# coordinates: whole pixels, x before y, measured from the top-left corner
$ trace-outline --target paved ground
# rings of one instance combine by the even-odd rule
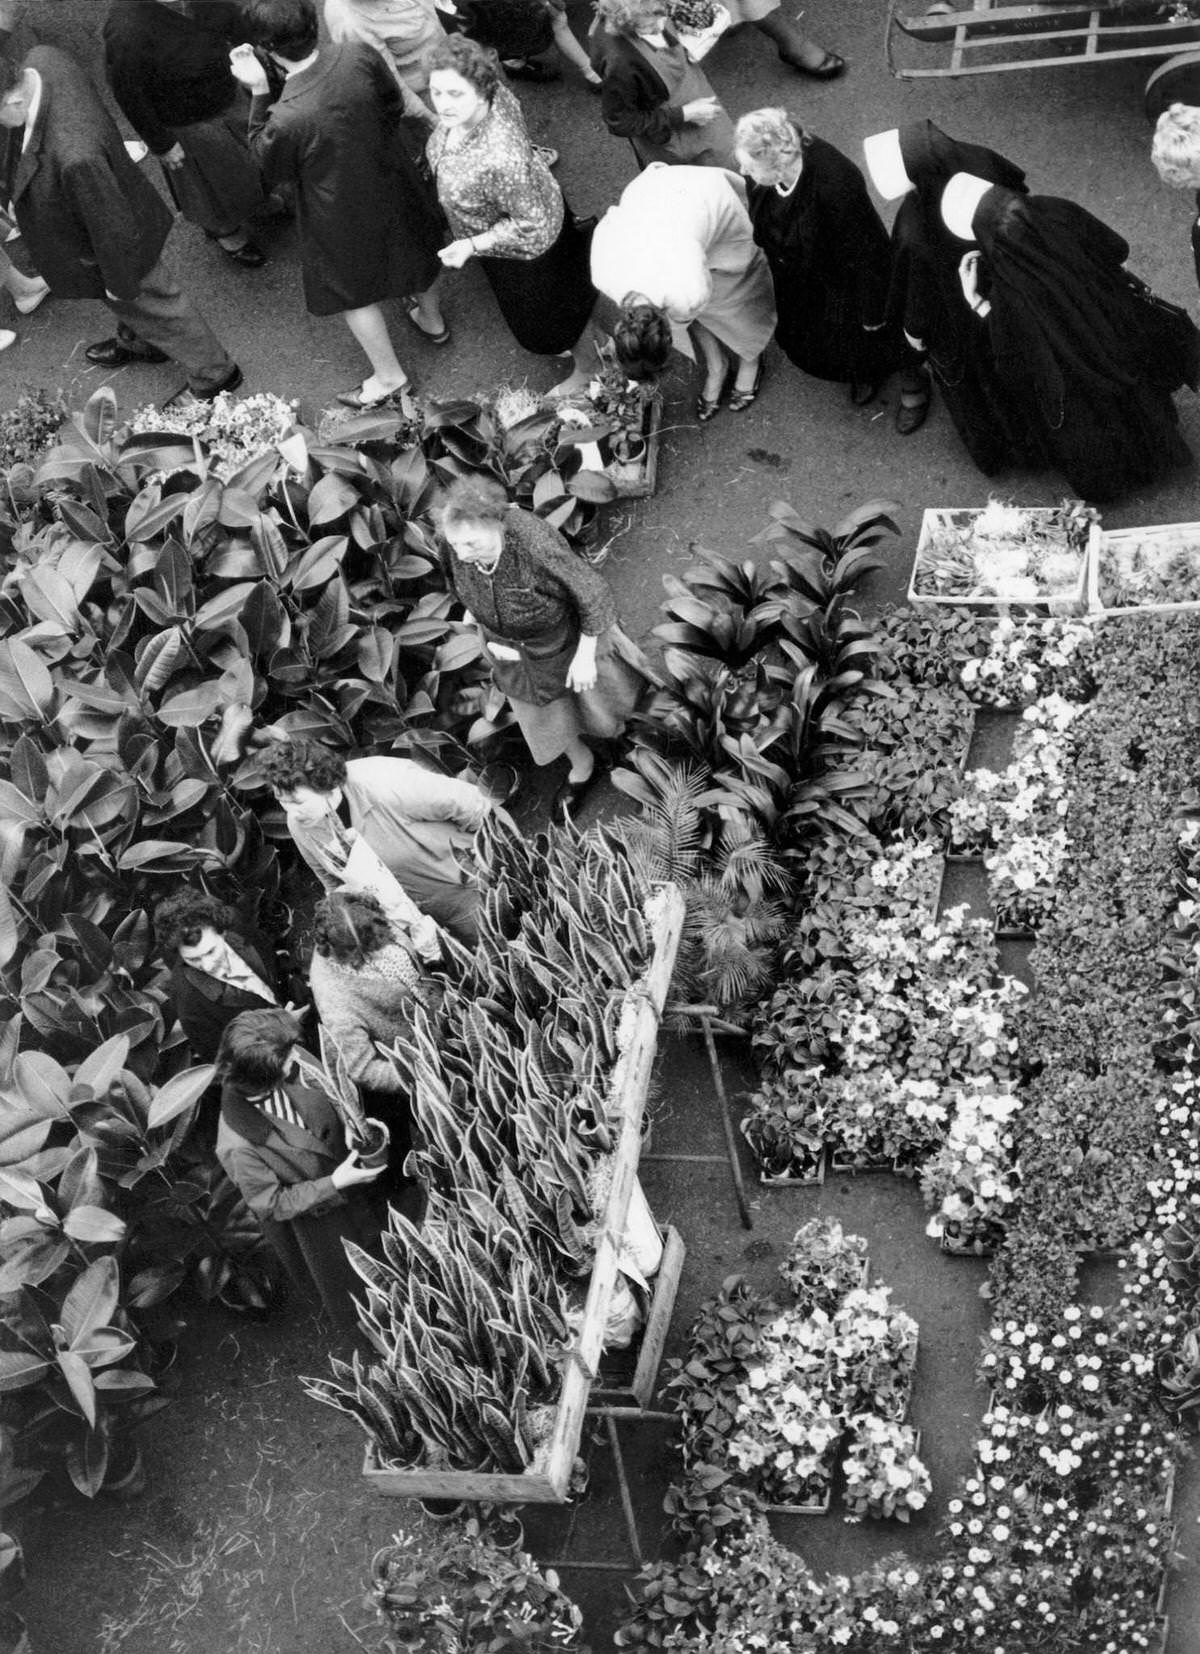
[[[256,1329],[210,1317],[195,1325],[179,1403],[149,1433],[150,1499],[137,1510],[49,1503],[42,1510],[27,1605],[40,1654],[116,1654],[324,1654],[363,1645],[368,1621],[357,1594],[367,1558],[409,1511],[372,1500],[357,1481],[358,1441],[333,1415],[299,1400],[294,1373],[321,1369],[320,1345],[307,1324]],[[807,26],[852,61],[845,83],[815,86],[777,65],[766,42],[748,30],[718,47],[711,77],[733,112],[776,102],[852,154],[865,133],[928,114],[953,134],[982,140],[1025,164],[1035,189],[1074,197],[1120,229],[1133,245],[1132,265],[1169,298],[1195,304],[1187,240],[1189,201],[1160,187],[1150,165],[1140,94],[1146,71],[1135,64],[913,85],[891,80],[883,62],[884,0],[811,0]],[[852,409],[841,388],[807,380],[774,357],[761,399],[748,413],[694,426],[691,384],[681,372],[671,383],[659,496],[632,509],[607,567],[633,632],[654,624],[663,573],[682,566],[696,541],[742,556],[779,496],[826,524],[870,496],[896,499],[905,535],[873,597],[900,597],[922,506],[981,503],[987,492],[940,410],[918,436],[904,441],[891,429],[892,405]],[[927,1554],[933,1519],[964,1465],[982,1401],[969,1380],[983,1308],[974,1292],[982,1267],[932,1254],[913,1187],[893,1179],[840,1181],[760,1202],[755,1236],[739,1229],[725,1168],[656,1162],[645,1177],[655,1209],[681,1226],[690,1247],[677,1327],[726,1273],[746,1268],[765,1285],[794,1226],[817,1210],[833,1212],[870,1235],[873,1260],[922,1323],[922,1364],[915,1404],[940,1492],[935,1509],[902,1540]],[[232,269],[186,225],[172,243],[190,287],[245,366],[248,387],[298,396],[309,413],[362,376],[361,360],[341,324],[304,315],[290,229],[270,243],[274,262],[258,275]],[[395,335],[413,374],[431,395],[463,394],[512,378],[547,387],[557,371],[512,345],[475,270],[450,282],[446,304],[456,343],[441,353],[410,339],[398,311]],[[576,84],[521,92],[536,136],[562,149],[561,178],[576,211],[601,211],[633,173],[629,152],[601,128],[596,103]],[[2,402],[29,385],[62,386],[82,399],[101,379],[82,359],[82,345],[112,330],[102,306],[50,302],[20,328],[22,343],[3,358]],[[719,1152],[710,1086],[696,1048],[672,1049],[657,1151]],[[792,1536],[818,1564],[853,1568],[897,1536],[828,1519]],[[32,0],[34,21],[96,65],[101,0]],[[1116,525],[1198,518],[1190,474],[1106,513]],[[619,1541],[598,1458],[595,1485],[571,1541],[574,1555],[612,1555]],[[125,409],[168,395],[179,384],[174,369],[128,369],[113,380]],[[652,1550],[664,1467],[653,1442],[639,1446],[639,1506]],[[1052,502],[1064,491],[1059,478],[1013,475],[1000,486],[1022,502]],[[603,1623],[617,1607],[615,1577],[584,1592]],[[1189,396],[1182,417],[1191,441],[1200,448],[1200,408]],[[1189,1616],[1177,1615],[1174,1654],[1191,1654]]]

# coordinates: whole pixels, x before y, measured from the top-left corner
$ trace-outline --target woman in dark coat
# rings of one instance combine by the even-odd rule
[[[1191,459],[1180,433],[1173,393],[1186,383],[1195,389],[1200,378],[1200,336],[1184,310],[1155,303],[1144,284],[1123,267],[1130,248],[1120,235],[1072,201],[1042,196],[1023,196],[960,173],[948,185],[942,210],[948,226],[963,242],[978,241],[979,252],[963,258],[963,298],[988,345],[996,371],[1046,458],[1084,499],[1105,502],[1151,482]]]
[[[372,1246],[381,1228],[367,1200],[364,1189],[377,1181],[383,1168],[367,1169],[358,1164],[357,1151],[346,1152],[344,1126],[327,1094],[297,1083],[295,1051],[301,1033],[297,1020],[281,1010],[243,1012],[225,1029],[217,1061],[224,1083],[216,1154],[225,1172],[239,1190],[295,1285],[304,1293],[315,1289],[328,1315],[341,1322],[353,1321],[352,1293],[361,1285],[344,1252],[343,1241]]]
[[[189,7],[184,0],[114,0],[104,26],[106,65],[114,97],[127,119],[162,166],[167,185],[180,212],[218,242],[231,261],[250,269],[264,265],[266,256],[250,237],[246,221],[266,206],[259,170],[248,149],[246,97],[230,72],[229,49],[243,37],[240,15],[234,0],[210,0],[202,7]]]
[[[597,0],[596,15],[604,31],[596,51],[602,68],[601,113],[610,133],[628,139],[642,168],[655,160],[671,164],[712,165],[734,170],[733,126],[700,64],[692,62],[671,28],[664,0]]]
[[[242,1011],[280,1006],[280,986],[273,961],[234,931],[234,913],[225,905],[202,891],[186,890],[159,903],[154,912],[155,933],[160,952],[171,968],[170,988],[172,1005],[197,1063],[214,1062],[225,1026]]]
[[[905,364],[904,389],[927,401],[927,389],[918,363],[895,320],[887,315],[891,252],[887,231],[871,202],[860,170],[833,146],[798,126],[782,108],[765,108],[740,117],[736,129],[737,161],[747,179],[748,205],[756,243],[764,250],[771,268],[778,316],[775,338],[792,363],[815,377],[848,383],[855,404],[868,402],[891,371]]]
[[[453,590],[481,630],[497,688],[506,693],[535,763],[545,766],[563,754],[569,758],[569,772],[553,803],[554,814],[563,816],[576,809],[596,779],[596,759],[585,738],[613,739],[620,734],[644,687],[638,652],[619,627],[608,583],[576,555],[550,523],[508,503],[502,485],[487,476],[459,478],[448,490],[441,515],[442,532],[449,549],[446,572]]]
[[[317,48],[318,22],[313,0],[245,0],[243,15],[251,34],[288,76],[276,105],[269,105],[267,74],[249,46],[232,53],[234,73],[251,91],[250,142],[268,187],[290,184],[295,187],[306,307],[314,316],[341,314],[371,362],[372,375],[337,400],[356,408],[382,405],[408,388],[408,377],[395,355],[379,301],[414,294],[407,311],[411,325],[436,344],[449,339],[435,290],[442,227],[436,204],[399,125],[411,99],[416,117],[427,123],[428,111],[394,78],[374,49],[361,43]]]
[[[1012,408],[985,341],[962,302],[958,268],[964,249],[943,224],[940,208],[944,187],[955,172],[966,171],[1012,190],[1024,192],[1024,172],[1012,162],[984,147],[954,140],[929,121],[923,120],[869,138],[864,146],[870,177],[885,200],[903,196],[892,230],[892,272],[887,315],[902,327],[913,347],[924,354],[954,424],[971,458],[986,476],[1017,464],[1041,463],[1036,435],[1023,428],[1019,410]]]

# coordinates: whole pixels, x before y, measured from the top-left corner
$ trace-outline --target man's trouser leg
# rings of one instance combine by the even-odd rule
[[[179,288],[164,259],[160,259],[143,279],[137,296],[128,300],[105,297],[105,302],[119,320],[119,338],[140,340],[167,353],[187,371],[189,389],[199,394],[211,389],[229,375],[236,364],[191,300]]]

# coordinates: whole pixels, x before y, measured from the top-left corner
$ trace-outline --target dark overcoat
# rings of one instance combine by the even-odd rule
[[[335,314],[427,289],[441,271],[437,250],[446,238],[432,186],[424,177],[405,140],[402,94],[378,51],[357,42],[322,47],[316,62],[287,80],[275,106],[256,96],[250,111],[250,141],[268,189],[287,184],[295,187],[306,308],[314,315]]]
[[[171,970],[170,985],[172,1005],[197,1063],[214,1062],[224,1029],[242,1011],[268,1009],[271,1003],[250,992],[219,980],[177,958]],[[229,946],[278,997],[280,985],[272,962],[250,943],[231,932],[225,937]]]
[[[325,1093],[289,1083],[284,1088],[305,1125],[296,1126],[261,1111],[228,1082],[223,1089],[216,1152],[223,1169],[242,1195],[294,1283],[302,1290],[316,1289],[329,1315],[345,1323],[353,1319],[352,1293],[362,1286],[344,1252],[344,1239],[369,1247],[380,1229],[361,1186],[344,1191],[335,1188],[330,1177],[346,1154],[342,1124]]]
[[[42,95],[28,146],[22,151],[23,128],[10,133],[6,197],[14,203],[16,219],[35,267],[58,297],[103,299],[106,290],[120,299],[134,299],[145,277],[158,261],[172,226],[172,214],[153,185],[130,159],[120,134],[80,64],[59,48],[39,45],[23,61],[41,77]]]

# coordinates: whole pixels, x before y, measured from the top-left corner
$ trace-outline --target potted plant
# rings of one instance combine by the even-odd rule
[[[824,1113],[822,1105],[821,1066],[790,1068],[765,1080],[763,1086],[749,1097],[749,1111],[740,1120],[740,1129],[755,1155],[763,1183],[821,1183],[824,1172]]]
[[[527,1551],[500,1549],[476,1520],[459,1527],[448,1527],[430,1538],[401,1531],[373,1559],[366,1605],[374,1608],[388,1630],[390,1645],[400,1654],[515,1654],[519,1649],[544,1654],[561,1649],[584,1651],[581,1611],[562,1590],[554,1570],[543,1570]]]
[[[909,587],[909,600],[914,603],[944,603],[986,610],[1012,606],[1026,609],[1046,604],[1060,612],[1083,611],[1087,552],[1096,532],[1097,513],[1074,500],[1055,508],[1021,508],[992,498],[985,509],[927,509],[924,514]]]
[[[1014,1137],[1011,1123],[1021,1106],[1019,1097],[981,1085],[961,1088],[954,1098],[954,1109],[947,1140],[921,1171],[921,1185],[927,1205],[938,1207],[927,1225],[926,1233],[940,1241],[944,1250],[977,1253],[994,1247],[1004,1235],[1019,1188],[1019,1175],[1014,1164]]]
[[[797,1230],[779,1272],[795,1298],[797,1307],[804,1313],[817,1307],[831,1316],[849,1292],[864,1283],[868,1272],[867,1243],[864,1237],[846,1233],[836,1217],[813,1218]]]
[[[919,1457],[920,1432],[908,1424],[864,1412],[849,1419],[850,1440],[848,1453],[842,1464],[849,1521],[868,1516],[909,1521],[912,1513],[923,1509],[933,1491],[928,1471]]]
[[[390,1131],[385,1123],[365,1114],[357,1086],[350,1076],[339,1048],[323,1027],[319,1030],[320,1062],[315,1062],[308,1053],[297,1051],[297,1061],[305,1084],[325,1092],[332,1102],[346,1129],[349,1143],[357,1150],[361,1165],[372,1168],[386,1165],[390,1143]]]

